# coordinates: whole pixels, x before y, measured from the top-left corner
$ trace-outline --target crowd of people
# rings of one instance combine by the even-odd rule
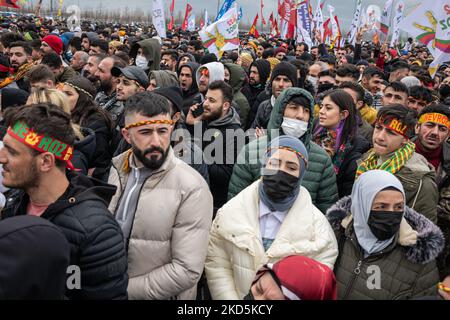
[[[432,59],[426,47],[409,38],[406,44],[393,48],[384,43],[365,42],[362,30],[357,34],[355,45],[334,48],[322,41],[319,31],[315,33],[314,46],[264,35],[258,38],[241,33],[239,48],[217,56],[207,51],[197,33],[176,29],[161,39],[150,26],[84,23],[70,32],[64,22],[20,16],[14,20],[3,18],[0,34],[1,181],[0,260],[0,296],[4,299],[75,299],[216,300],[450,299],[450,62],[442,64],[433,79],[427,70]],[[74,265],[79,272],[78,285],[68,286]]]

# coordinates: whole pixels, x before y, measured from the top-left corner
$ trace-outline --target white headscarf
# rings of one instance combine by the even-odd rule
[[[354,224],[354,228],[358,242],[365,252],[367,256],[373,253],[379,252],[389,246],[395,238],[395,236],[387,240],[381,241],[377,239],[370,229],[367,223],[369,218],[373,202],[374,199],[379,192],[389,187],[393,187],[402,193],[405,200],[405,195],[403,187],[400,181],[392,174],[383,170],[371,170],[362,174],[355,182],[352,191],[351,198],[352,202],[351,207],[351,212],[353,216]]]

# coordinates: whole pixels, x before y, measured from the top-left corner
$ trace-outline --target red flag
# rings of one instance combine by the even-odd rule
[[[186,31],[186,30],[188,26],[188,18],[192,10],[192,6],[188,3],[186,6],[186,10],[184,20],[182,26],[182,30],[185,31]]]
[[[264,18],[263,11],[264,5],[263,0],[261,0],[261,12],[262,24],[265,25],[267,24],[265,19]]]
[[[170,16],[171,14],[170,22],[168,26],[168,30],[173,30],[174,26],[174,15],[173,17],[174,10],[175,0],[172,0],[172,2],[170,8]]]
[[[252,35],[258,38],[259,37],[259,33],[256,28],[258,18],[259,18],[258,14],[256,14],[256,16],[252,25],[249,32],[249,35]]]
[[[269,22],[271,23],[272,26],[274,23],[274,21],[273,12],[272,12],[269,18]]]
[[[323,41],[324,42],[326,41],[327,37],[332,37],[332,31],[330,27],[329,26],[330,22],[330,18],[329,18],[324,22],[323,26],[324,30]]]
[[[15,3],[19,0],[0,0],[0,6],[10,7],[11,8],[15,8],[19,9],[21,7]]]

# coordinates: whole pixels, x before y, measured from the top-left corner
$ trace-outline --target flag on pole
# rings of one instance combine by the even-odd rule
[[[219,20],[224,14],[230,10],[235,2],[235,0],[225,0],[220,9],[215,20],[215,22]]]
[[[208,12],[205,8],[204,17],[205,18],[201,20],[200,25],[200,29],[202,29],[210,24],[209,15],[208,17]]]
[[[278,2],[278,12],[280,19],[281,34],[281,38],[286,39],[293,38],[294,36],[296,25],[296,7],[295,0],[283,0]]]
[[[319,31],[323,40],[324,36],[324,21],[321,6],[321,0],[318,0],[318,4],[317,5],[315,14],[313,20],[314,29]]]
[[[195,13],[193,13],[189,16],[188,21],[188,26],[187,30],[191,32],[195,31],[196,25],[196,17]]]
[[[239,44],[238,15],[238,11],[236,6],[234,6],[229,10],[217,21],[199,31],[199,34],[203,43],[204,47],[208,48],[208,51],[214,54],[220,59],[224,51],[233,50],[239,48]]]
[[[447,25],[447,23],[450,19],[450,5],[448,4],[448,0],[436,0],[431,3],[429,2],[423,2],[418,6],[407,16],[399,23],[398,28],[407,32],[414,37],[420,42],[426,45],[434,59],[429,68],[430,74],[433,78],[437,70],[442,63],[450,60],[450,29]]]
[[[185,31],[187,30],[188,26],[188,19],[192,10],[192,6],[188,3],[187,2],[186,8],[185,15],[182,26],[182,30]]]
[[[242,7],[239,8],[238,17],[238,22],[240,22],[242,18],[243,14]]]
[[[393,2],[395,0],[387,0],[384,7],[382,14],[380,18],[380,30],[384,35],[387,38],[389,30],[391,19],[392,8]]]
[[[311,33],[311,18],[309,14],[308,5],[306,1],[302,1],[297,8],[297,42],[305,42],[310,47],[312,46]]]
[[[19,0],[0,0],[0,6],[10,7],[11,8],[15,8],[19,9],[20,7],[16,2]]]
[[[263,0],[261,0],[261,12],[262,24],[265,25],[267,24],[265,19],[264,18],[263,11],[264,5]]]
[[[163,0],[152,0],[152,18],[153,24],[157,32],[159,37],[164,38],[166,38],[166,33],[165,18]]]
[[[391,47],[395,47],[398,41],[400,33],[400,28],[399,30],[398,26],[403,18],[403,11],[405,6],[402,0],[396,6],[394,19],[393,24],[393,33],[390,45]]]
[[[331,36],[331,40],[333,44],[334,45],[338,38],[341,36],[339,28],[337,24],[336,17],[334,13],[335,9],[332,5],[328,5],[329,14],[330,18],[332,35]]]
[[[175,0],[172,0],[172,2],[170,8],[170,16],[171,14],[170,22],[168,26],[169,31],[174,29],[174,17],[173,13],[174,15]]]
[[[358,29],[360,25],[361,17],[362,4],[362,0],[358,0],[355,12],[353,18],[349,33],[347,35],[347,39],[350,44],[355,45],[356,41],[356,34],[358,33]]]
[[[255,17],[255,18],[249,32],[249,35],[252,35],[257,38],[259,37],[259,33],[256,28],[257,22],[259,17],[257,13]]]

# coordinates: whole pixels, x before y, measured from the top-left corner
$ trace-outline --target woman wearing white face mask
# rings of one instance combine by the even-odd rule
[[[370,147],[369,142],[357,134],[356,107],[354,101],[350,94],[341,89],[331,91],[325,95],[320,108],[318,121],[315,126],[313,140],[327,152],[331,157],[336,175],[339,195],[340,198],[350,194],[354,182],[357,166],[356,162]]]

